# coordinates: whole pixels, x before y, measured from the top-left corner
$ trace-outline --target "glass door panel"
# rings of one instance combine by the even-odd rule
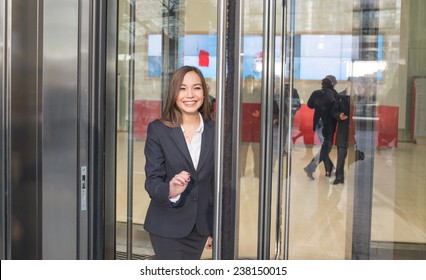
[[[128,258],[129,246],[134,258],[151,258],[153,254],[148,234],[144,231],[143,226],[145,216],[150,200],[144,188],[145,178],[144,168],[145,164],[144,147],[147,126],[150,121],[160,117],[167,93],[168,81],[174,71],[182,65],[191,65],[199,67],[209,84],[212,98],[215,96],[217,21],[216,3],[206,0],[202,1],[198,0],[173,1],[159,0],[139,0],[135,1],[119,0],[119,34],[117,63],[118,67],[117,120],[117,207],[116,242],[117,258]],[[208,258],[212,251],[208,251],[202,258]]]
[[[294,82],[302,101],[302,106],[295,116],[292,134],[293,145],[291,167],[290,234],[289,259],[413,259],[425,257],[426,229],[424,218],[426,211],[424,161],[420,163],[418,154],[424,151],[424,146],[415,144],[407,137],[410,122],[411,82],[414,73],[421,73],[416,63],[406,66],[402,61],[421,58],[416,51],[407,47],[410,41],[424,48],[424,35],[418,35],[423,39],[404,37],[402,30],[411,30],[415,33],[422,21],[417,13],[420,1],[371,1],[347,1],[316,3],[309,1],[295,1],[295,11]],[[307,101],[314,90],[321,88],[321,81],[327,75],[334,75],[337,80],[335,88],[338,93],[350,95],[350,117],[349,142],[344,168],[344,180],[334,185],[335,173],[326,178],[324,166],[321,162],[310,178],[304,169],[319,151],[321,146],[321,137],[313,131],[312,117],[313,111],[307,107]],[[331,149],[330,158],[337,168],[338,149],[336,140]],[[411,18],[409,23],[402,18]]]
[[[280,154],[282,150],[281,143],[283,129],[281,115],[281,101],[282,97],[281,86],[282,81],[281,58],[281,18],[282,10],[281,1],[270,2],[251,0],[242,2],[242,26],[241,35],[242,53],[240,78],[241,82],[241,114],[239,152],[238,162],[239,170],[238,174],[237,233],[237,259],[252,259],[263,258],[259,248],[263,242],[268,242],[267,254],[266,258],[275,258],[276,254],[280,254],[278,242],[281,242],[280,233],[281,220],[277,217],[281,214],[279,198],[279,190],[282,166],[282,158]],[[272,23],[265,24],[265,16],[269,18]],[[265,2],[267,6],[267,13],[265,13]],[[264,231],[263,235],[258,233]]]
[[[237,253],[238,258],[243,259],[257,259],[258,225],[258,209],[260,177],[260,164],[261,160],[260,153],[261,123],[262,75],[263,27],[263,1],[249,0],[243,2],[242,24],[243,26],[241,35],[243,58],[241,62],[242,75],[241,78],[242,84],[240,88],[242,89],[241,112],[241,137],[239,145],[239,175],[238,198],[239,202],[237,212],[238,220]]]

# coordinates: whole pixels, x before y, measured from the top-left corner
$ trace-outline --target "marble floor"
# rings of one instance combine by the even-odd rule
[[[309,179],[303,169],[315,153],[319,150],[319,146],[307,146],[296,143],[291,152],[291,175],[286,175],[283,171],[283,177],[290,179],[289,206],[289,242],[288,253],[289,259],[308,260],[323,259],[351,259],[351,234],[352,226],[355,176],[367,176],[360,174],[358,165],[363,165],[363,161],[354,162],[349,155],[345,170],[345,184],[332,185],[334,178],[325,177],[323,165],[320,165],[314,175],[315,180]],[[398,258],[394,253],[397,248],[410,248],[416,252],[411,258],[426,259],[426,145],[419,145],[412,143],[398,143],[398,148],[375,149],[373,154],[366,155],[366,160],[372,159],[373,165],[372,172],[369,176],[372,180],[371,235],[371,248],[382,247],[386,249],[387,255],[375,254],[376,259],[387,259]],[[256,151],[256,145],[245,150],[246,162],[244,170],[241,174],[238,188],[237,249],[238,259],[255,259],[257,255],[258,210],[259,182],[253,171]],[[133,190],[133,249],[133,253],[143,255],[153,255],[148,238],[142,227],[149,200],[143,186],[145,177],[144,170],[143,141],[134,141]],[[127,217],[127,133],[118,133],[117,156],[117,251],[125,250],[126,239],[125,224]],[[283,258],[282,234],[284,230],[285,190],[281,197],[277,197],[278,163],[273,171],[272,186],[271,231],[271,258]],[[331,150],[331,159],[336,162],[336,149]],[[211,251],[204,251],[203,258],[211,258]],[[283,170],[286,170],[287,158],[284,158]],[[410,259],[410,249],[404,258]],[[281,238],[277,238],[275,232],[280,232]]]

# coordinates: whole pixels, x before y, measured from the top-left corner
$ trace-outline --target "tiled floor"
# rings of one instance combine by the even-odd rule
[[[346,165],[346,179],[344,184],[332,185],[333,178],[324,177],[323,165],[319,166],[315,174],[316,180],[308,179],[303,169],[320,147],[306,147],[296,143],[291,154],[291,169],[289,247],[289,259],[349,259],[351,246],[348,238],[351,228],[350,214],[353,197],[355,166],[364,162],[358,162]],[[426,244],[426,145],[418,145],[411,143],[399,143],[397,148],[375,150],[373,155],[374,161],[371,230],[371,240],[377,244],[414,244],[422,244],[420,256],[424,256],[424,244]],[[240,181],[239,193],[238,238],[238,258],[257,258],[257,225],[258,180],[253,175],[253,152],[248,149],[246,170]],[[144,141],[136,141],[134,147],[134,200],[133,221],[140,226],[143,222],[149,200],[143,186],[145,176],[143,170],[144,162],[143,149]],[[117,164],[117,222],[126,222],[127,174],[127,135],[123,133],[118,135]],[[272,198],[272,225],[271,232],[275,233],[276,226],[279,226],[282,233],[284,221],[277,224],[277,209],[283,214],[284,207],[277,208],[276,179],[274,180]],[[138,241],[135,236],[133,252],[143,255],[153,253],[148,242]],[[126,234],[121,231],[117,235],[117,248],[125,248],[125,238],[120,238],[120,234]],[[271,258],[275,251],[275,236],[271,237]],[[146,239],[146,234],[136,233],[142,227],[138,226],[133,235]],[[211,251],[206,251],[202,258],[211,258]],[[335,163],[336,150],[332,149],[331,156]],[[279,173],[275,165],[274,178]]]

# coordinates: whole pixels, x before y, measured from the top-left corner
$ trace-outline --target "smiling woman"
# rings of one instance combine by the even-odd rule
[[[191,72],[186,73],[182,82],[176,102],[177,105],[181,111],[184,116],[190,116],[195,114],[198,118],[198,110],[201,106],[203,101],[203,91],[201,79],[195,72],[191,71]]]
[[[145,148],[146,163],[145,168],[146,175],[145,188],[151,199],[144,225],[145,230],[149,232],[156,259],[200,259],[204,248],[211,248],[213,223],[214,159],[214,124],[210,116],[210,108],[206,83],[202,74],[198,68],[190,66],[183,66],[176,71],[171,80],[165,108],[162,118],[149,123]]]
[[[168,126],[175,127],[182,125],[184,116],[192,115],[196,112],[200,112],[203,118],[211,120],[210,111],[210,102],[204,102],[204,100],[208,100],[208,91],[206,82],[202,73],[197,67],[191,66],[183,66],[174,73],[170,82],[168,96],[163,114],[161,119],[164,124]],[[195,104],[190,106],[195,100],[199,100]],[[185,101],[186,104],[182,103]]]
[[[185,138],[190,143],[192,143],[192,139],[195,132],[198,131],[199,133],[200,123],[200,115],[198,111],[202,104],[204,99],[201,78],[195,72],[191,71],[186,74],[183,81],[179,91],[178,97],[176,103],[182,114],[182,126]]]

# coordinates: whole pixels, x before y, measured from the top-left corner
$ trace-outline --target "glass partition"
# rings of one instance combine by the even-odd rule
[[[295,1],[295,25],[296,39],[293,51],[295,58],[294,81],[302,102],[301,108],[296,113],[292,132],[293,148],[292,152],[289,259],[425,259],[426,225],[424,218],[426,209],[425,182],[425,163],[420,161],[420,154],[424,153],[424,145],[415,144],[407,135],[412,119],[410,111],[412,73],[424,73],[416,63],[409,65],[404,63],[419,54],[409,47],[409,41],[424,50],[425,36],[415,39],[405,35],[401,30],[417,30],[425,10],[420,1],[348,1],[316,3],[309,1]],[[312,122],[313,110],[307,107],[307,101],[314,90],[321,88],[321,81],[328,74],[337,78],[336,90],[340,95],[349,94],[350,108],[349,143],[344,168],[344,180],[335,184],[335,169],[330,177],[326,177],[324,166],[321,162],[310,179],[304,169],[319,151],[321,146],[321,136],[314,132]],[[335,139],[330,154],[332,162],[337,165],[339,145]],[[423,12],[412,14],[422,6]],[[339,133],[339,121],[335,136]]]
[[[242,71],[241,78],[241,123],[240,125],[241,137],[239,145],[239,177],[237,189],[239,202],[237,212],[238,217],[237,256],[242,259],[257,259],[257,246],[253,246],[258,243],[258,210],[260,175],[260,167],[261,159],[260,155],[261,121],[262,81],[263,49],[263,1],[250,0],[243,2],[241,42],[243,55],[240,62]]]

